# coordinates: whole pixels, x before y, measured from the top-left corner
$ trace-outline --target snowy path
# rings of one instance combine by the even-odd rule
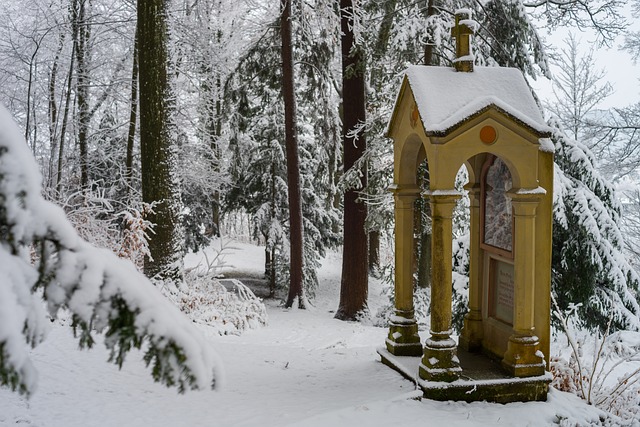
[[[387,330],[357,323],[336,321],[331,311],[337,307],[339,276],[339,256],[330,254],[320,271],[321,286],[314,309],[285,311],[273,302],[268,302],[269,326],[237,336],[219,336],[202,326],[225,363],[226,379],[220,391],[189,392],[183,395],[154,383],[138,352],[131,352],[121,371],[105,362],[108,356],[100,342],[92,351],[78,351],[68,326],[55,325],[48,339],[32,353],[40,375],[39,388],[29,401],[4,389],[0,389],[0,426],[77,427],[205,427],[259,426],[264,427],[387,426],[391,425],[416,426],[543,426],[561,423],[564,418],[568,425],[587,425],[598,419],[598,412],[579,401],[575,396],[553,391],[547,403],[509,404],[438,402],[410,400],[416,395],[413,384],[380,363],[374,348],[383,344]],[[233,256],[251,266],[260,266],[258,258],[259,249],[243,247]],[[379,284],[373,282],[371,293],[372,306],[380,303]]]

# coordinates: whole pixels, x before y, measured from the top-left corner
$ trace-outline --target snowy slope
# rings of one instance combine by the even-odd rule
[[[0,426],[76,427],[141,426],[167,427],[188,426],[386,426],[399,422],[404,426],[444,425],[449,426],[501,426],[588,425],[599,420],[599,411],[564,393],[552,392],[547,403],[501,404],[419,401],[410,399],[419,395],[412,384],[379,362],[374,349],[385,341],[386,329],[334,320],[332,311],[337,307],[340,257],[334,253],[328,256],[320,272],[321,288],[314,309],[285,311],[274,302],[268,301],[269,326],[237,336],[221,336],[206,327],[201,327],[225,363],[226,381],[221,391],[188,392],[185,396],[154,383],[140,359],[141,353],[132,352],[121,371],[105,361],[108,355],[101,344],[90,351],[78,351],[68,327],[55,324],[48,340],[31,353],[41,375],[38,390],[29,401],[4,389],[0,391]],[[263,262],[260,248],[237,244],[233,254],[228,254],[228,262],[258,275]],[[371,290],[373,305],[380,303],[378,284],[374,282]]]

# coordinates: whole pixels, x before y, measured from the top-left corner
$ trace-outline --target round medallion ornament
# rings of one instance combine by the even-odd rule
[[[482,127],[480,131],[480,140],[485,144],[493,144],[497,139],[497,132],[495,128],[491,126],[487,125],[487,126]]]

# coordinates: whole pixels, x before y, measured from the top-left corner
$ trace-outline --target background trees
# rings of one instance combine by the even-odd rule
[[[548,58],[540,34],[541,26],[571,23],[593,28],[603,43],[610,43],[625,25],[620,13],[621,2],[610,0],[597,7],[581,2],[523,2],[519,0],[463,1],[459,0],[339,2],[326,0],[290,1],[291,49],[293,96],[296,103],[295,125],[288,130],[297,133],[303,239],[299,250],[291,237],[295,224],[290,221],[292,188],[286,177],[285,101],[283,88],[281,8],[277,4],[221,0],[158,2],[165,14],[146,16],[146,2],[141,2],[138,17],[134,3],[109,0],[56,0],[51,2],[12,0],[3,8],[0,29],[0,93],[20,124],[44,176],[45,195],[66,204],[68,213],[99,205],[80,221],[102,221],[110,236],[122,229],[119,213],[128,206],[143,212],[142,202],[172,200],[169,211],[147,218],[158,224],[150,242],[159,244],[166,229],[183,229],[184,233],[166,232],[178,239],[166,245],[164,267],[179,259],[182,249],[199,249],[222,230],[230,217],[241,217],[251,226],[252,236],[266,246],[265,272],[274,289],[289,283],[294,255],[302,254],[302,285],[311,298],[317,282],[314,271],[324,251],[339,244],[344,233],[343,301],[336,316],[350,319],[366,307],[367,251],[375,265],[377,242],[388,240],[392,229],[391,199],[385,190],[391,180],[392,147],[383,136],[403,70],[410,62],[450,66],[452,48],[449,31],[453,12],[459,7],[470,7],[479,23],[474,49],[478,65],[518,66],[529,79],[549,75]],[[609,170],[619,182],[633,178],[638,164],[637,105],[605,112],[595,110],[596,101],[608,91],[590,93],[585,89],[599,86],[593,67],[571,53],[571,41],[564,55],[566,64],[578,65],[559,84],[567,102],[553,107],[560,122],[556,141],[569,154],[557,163],[567,186],[557,212],[572,212],[577,202],[567,199],[582,182],[596,182],[569,169],[577,152],[591,158],[580,142],[619,168]],[[613,222],[630,217],[606,193],[586,184]],[[428,214],[420,224],[417,261],[427,259]],[[574,256],[565,246],[554,271],[561,272],[568,259],[589,249],[575,241]],[[154,29],[145,24],[160,19],[166,27],[150,49],[147,39]],[[618,249],[622,243],[613,231],[596,235]],[[161,71],[162,91],[151,90],[152,74]],[[637,53],[636,33],[630,33],[625,42],[633,55]],[[609,270],[626,269],[620,257],[614,256]],[[165,110],[164,115],[150,115],[149,101]],[[569,274],[558,274],[558,287],[567,286]],[[607,289],[625,292],[616,278]],[[428,265],[421,261],[421,279],[428,276]],[[141,102],[139,136],[135,108]],[[428,165],[424,165],[421,181],[428,182]],[[164,57],[152,56],[164,42]],[[164,257],[153,248],[152,258],[158,262]],[[136,20],[141,35],[136,53]],[[597,169],[603,165],[591,160],[584,164]],[[570,227],[584,226],[578,216]],[[633,281],[626,280],[628,291],[633,294]],[[158,273],[149,262],[147,274]],[[157,67],[148,69],[151,60],[158,60]],[[591,94],[589,99],[568,96]],[[161,166],[161,176],[152,170]]]

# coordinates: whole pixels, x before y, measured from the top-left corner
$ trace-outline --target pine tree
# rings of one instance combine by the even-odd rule
[[[597,172],[595,159],[587,147],[566,135],[557,121],[551,121],[554,132],[556,171],[555,183],[552,270],[552,288],[561,309],[566,309],[572,304],[582,304],[579,319],[589,328],[605,328],[611,316],[615,328],[638,330],[640,326],[639,284],[640,278],[628,262],[622,252],[623,237],[618,226],[620,219],[620,207],[611,184]]]
[[[285,162],[284,108],[279,70],[273,67],[264,67],[264,63],[280,63],[280,39],[279,26],[274,22],[264,35],[248,48],[226,86],[226,102],[230,116],[231,135],[229,140],[231,184],[225,198],[225,210],[244,209],[251,215],[255,237],[265,242],[266,260],[265,272],[274,289],[289,282],[288,191]],[[294,1],[292,12],[296,74],[297,125],[300,165],[300,185],[304,234],[303,257],[303,287],[308,298],[313,298],[317,284],[316,269],[326,248],[337,245],[340,218],[335,201],[337,174],[340,157],[335,148],[338,142],[337,131],[336,96],[330,68],[333,57],[329,42],[319,35],[326,35],[326,16],[305,12],[307,5]]]

